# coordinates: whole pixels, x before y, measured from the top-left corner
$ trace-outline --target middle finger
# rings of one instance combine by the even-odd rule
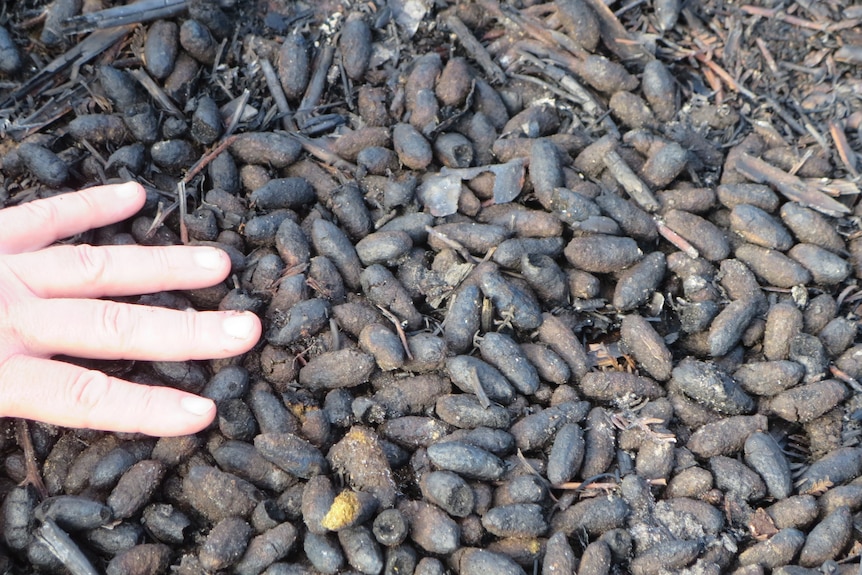
[[[184,311],[99,300],[45,299],[17,307],[13,313],[21,315],[13,320],[23,345],[30,353],[44,357],[60,354],[83,358],[170,361],[231,357],[248,351],[258,341],[261,331],[260,320],[253,313]]]

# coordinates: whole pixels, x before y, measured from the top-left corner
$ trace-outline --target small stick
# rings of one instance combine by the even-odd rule
[[[796,175],[797,173],[811,157],[813,154],[813,150],[809,148],[797,162],[793,165],[788,173],[791,175]]]
[[[735,168],[742,175],[757,183],[769,183],[789,199],[810,207],[831,216],[840,216],[851,212],[849,208],[826,194],[805,184],[801,179],[748,154],[742,153],[737,160]]]
[[[71,100],[84,92],[83,87],[79,86],[61,96],[52,98],[26,118],[22,119],[17,119],[5,128],[15,141],[20,141],[54,122],[72,110]]]
[[[845,301],[845,300],[849,302],[855,300],[847,298],[857,289],[858,285],[849,285],[842,290],[840,294],[836,298],[836,305],[840,308]],[[860,292],[857,292],[856,296],[860,296]]]
[[[341,346],[341,342],[339,326],[337,321],[333,316],[329,321],[330,326],[331,342],[332,347],[333,351],[339,350]]]
[[[96,31],[48,64],[0,102],[0,108],[9,107],[36,90],[43,89],[70,66],[74,65],[79,67],[100,55],[116,42],[131,32],[134,27],[130,25],[111,29]]]
[[[624,61],[637,61],[644,64],[654,59],[654,56],[639,43],[634,40],[626,29],[603,0],[586,0],[587,4],[594,10],[600,22],[599,24],[602,41],[606,47]]]
[[[323,162],[350,174],[354,174],[357,170],[357,166],[340,158],[340,157],[319,145],[313,140],[299,133],[295,133],[291,135],[299,140],[304,150]]]
[[[604,156],[603,161],[609,172],[620,185],[622,186],[632,199],[648,212],[655,212],[661,207],[649,188],[634,172],[619,155],[616,151],[612,150]]]
[[[140,0],[127,5],[114,7],[66,19],[62,27],[62,33],[69,34],[87,32],[98,29],[110,28],[123,25],[137,24],[153,20],[175,16],[186,10],[187,6],[187,0]]]
[[[684,238],[668,227],[664,223],[660,218],[655,218],[656,225],[659,232],[664,238],[687,255],[693,259],[698,258],[700,254],[697,249]]]
[[[383,307],[384,306],[376,305],[381,312],[394,326],[407,356],[411,361],[414,359],[410,351],[405,332],[404,331],[398,318],[391,312]]]
[[[143,68],[133,68],[128,71],[162,107],[171,114],[178,117],[183,117],[183,113],[176,105],[173,101],[149,75]]]
[[[187,201],[185,181],[182,180],[177,183],[177,192],[179,208],[180,212],[179,216],[180,234],[181,241],[183,245],[188,245],[189,241],[188,229],[185,220],[187,213]]]
[[[855,177],[860,175],[856,168],[856,156],[854,151],[850,147],[845,134],[843,124],[835,119],[829,122],[830,133],[834,142],[840,158],[850,173]]]
[[[576,97],[564,90],[536,77],[524,74],[513,73],[511,76],[512,78],[529,82],[536,84],[560,97],[570,101],[576,104],[581,104]]]
[[[646,2],[646,0],[635,0],[623,6],[614,12],[613,13],[616,17],[620,17],[623,14],[631,9],[636,7]]]
[[[506,74],[492,59],[485,48],[476,38],[460,18],[451,12],[446,18],[446,22],[449,28],[457,37],[468,53],[480,66],[491,79],[493,83],[502,85],[506,83]]]
[[[45,518],[35,533],[36,539],[42,542],[53,556],[63,564],[72,575],[98,575],[98,572],[87,557],[66,532],[59,528],[53,519]]]
[[[103,167],[105,167],[107,163],[105,159],[98,150],[96,150],[88,140],[82,138],[81,143],[99,163]]]
[[[491,403],[482,385],[474,366],[468,369],[467,375],[473,387],[480,405],[484,408],[488,408]]]
[[[227,43],[228,39],[224,38],[220,43],[213,62],[210,73],[211,78],[217,78],[216,72],[221,64],[221,59],[224,53]],[[219,81],[219,85],[225,90],[227,97],[232,97],[232,95]]]
[[[181,183],[186,184],[190,183],[193,178],[205,167],[235,141],[238,137],[238,135],[232,135],[223,139],[222,142],[209,152],[204,154],[189,170],[183,178],[182,177]]]
[[[234,112],[229,121],[225,131],[224,137],[230,137],[236,129],[241,118],[250,95],[249,89],[244,89],[239,99],[239,102]]]
[[[425,226],[425,230],[430,234],[436,237],[447,246],[455,250],[469,263],[476,263],[475,258],[467,250],[463,245],[435,229],[430,226]]]
[[[326,78],[334,57],[335,48],[327,42],[314,60],[314,70],[298,109],[296,115],[299,126],[302,127],[307,119],[315,108],[322,95],[326,85]]]
[[[47,17],[48,13],[47,7],[37,15],[33,17],[23,21],[14,26],[21,30],[26,30],[35,27],[44,23]]]
[[[771,53],[762,38],[758,37],[755,40],[755,41],[762,54],[767,65],[773,74],[773,75],[778,76],[780,71]]]
[[[578,491],[583,490],[599,489],[604,490],[613,490],[619,486],[615,483],[608,483],[594,482],[590,483],[584,482],[567,482],[556,485],[552,488],[566,490],[574,490]]]
[[[615,123],[606,115],[606,111],[594,96],[573,77],[562,68],[546,63],[530,53],[538,49],[544,52],[538,55],[554,58],[550,51],[545,47],[529,45],[524,47],[531,51],[519,50],[520,57],[537,66],[543,74],[556,82],[569,93],[571,98],[589,114],[599,119],[606,130],[614,135],[619,133]]]
[[[528,471],[532,475],[536,476],[543,483],[550,486],[550,482],[545,478],[542,475],[526,458],[523,454],[520,448],[518,448],[516,454],[519,461]],[[560,502],[554,494],[549,491],[548,494],[553,501],[557,504]]]
[[[758,98],[755,94],[741,85],[725,70],[709,58],[704,53],[696,53],[695,58],[709,68],[727,84],[733,90],[745,96],[750,100],[756,102]]]
[[[791,102],[797,113],[802,119],[807,133],[811,135],[824,151],[830,152],[830,148],[824,135],[812,124],[804,110],[799,103],[794,100]]]
[[[260,61],[262,71],[268,88],[282,117],[282,126],[286,131],[295,132],[297,128],[293,119],[291,116],[292,112],[283,91],[276,73],[271,63],[265,58],[261,58]]]
[[[145,234],[145,238],[150,239],[155,232],[155,231],[178,206],[177,202],[172,203],[168,208],[164,208],[164,203],[158,202],[157,211],[152,223],[151,224]]]
[[[22,485],[28,484],[33,486],[37,491],[41,499],[48,498],[48,492],[43,481],[39,470],[30,432],[27,420],[19,418],[16,421],[16,431],[18,441],[24,452],[24,459],[27,472]]]
[[[856,392],[862,392],[862,384],[857,380],[835,366],[830,366],[830,373],[838,379],[846,383],[852,387]]]
[[[749,5],[745,5],[740,7],[742,11],[750,14],[767,18],[771,18],[796,26],[822,32],[834,32],[848,27],[852,28],[859,24],[859,19],[854,19],[843,20],[839,22],[824,22],[820,23],[804,19],[787,14],[781,10]]]
[[[800,135],[805,135],[807,130],[800,124],[786,111],[782,105],[770,96],[766,96],[765,100],[782,119],[795,131]]]

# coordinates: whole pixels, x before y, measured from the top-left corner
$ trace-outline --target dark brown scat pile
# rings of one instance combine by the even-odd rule
[[[88,33],[109,16],[85,2],[56,0],[43,9],[17,5],[4,14],[0,36],[0,201],[9,206],[98,183],[134,179],[148,188],[147,206],[134,219],[74,238],[92,244],[216,245],[231,255],[232,277],[213,288],[141,296],[137,302],[176,308],[251,310],[265,320],[265,338],[244,357],[207,362],[99,363],[95,366],[144,385],[173,385],[211,398],[219,405],[216,423],[196,436],[160,439],[31,425],[31,434],[49,498],[24,485],[25,459],[11,432],[2,436],[2,558],[10,573],[247,574],[365,573],[472,574],[857,573],[859,565],[862,458],[860,443],[862,348],[857,338],[862,251],[858,203],[862,116],[853,105],[860,65],[858,5],[804,3],[778,9],[705,0],[605,6],[596,0],[505,2],[264,3],[194,0],[149,20],[138,9],[128,29]]]

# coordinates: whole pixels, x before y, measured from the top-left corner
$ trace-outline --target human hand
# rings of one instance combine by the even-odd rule
[[[51,358],[58,354],[84,358],[177,361],[235,356],[250,349],[260,337],[261,325],[255,314],[231,312],[187,312],[107,301],[94,298],[207,287],[223,280],[229,272],[229,259],[223,251],[208,247],[172,246],[168,247],[63,245],[47,247],[59,239],[128,218],[142,208],[146,193],[137,183],[96,187],[0,210],[0,416],[22,417],[64,426],[165,436],[193,433],[207,426],[215,416],[214,402],[173,388],[139,385]]]

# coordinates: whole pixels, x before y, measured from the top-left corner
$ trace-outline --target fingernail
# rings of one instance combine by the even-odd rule
[[[223,328],[226,334],[238,339],[246,339],[250,337],[255,328],[255,320],[250,316],[245,314],[228,317],[223,323]]]
[[[138,186],[133,182],[128,182],[117,186],[115,192],[118,197],[127,199],[138,195]]]
[[[186,396],[181,401],[181,406],[188,412],[198,416],[208,413],[212,408],[214,404],[213,404],[212,400],[194,396]]]
[[[198,266],[203,268],[212,270],[221,268],[223,260],[222,252],[216,248],[205,248],[196,250],[194,255],[194,259]]]

